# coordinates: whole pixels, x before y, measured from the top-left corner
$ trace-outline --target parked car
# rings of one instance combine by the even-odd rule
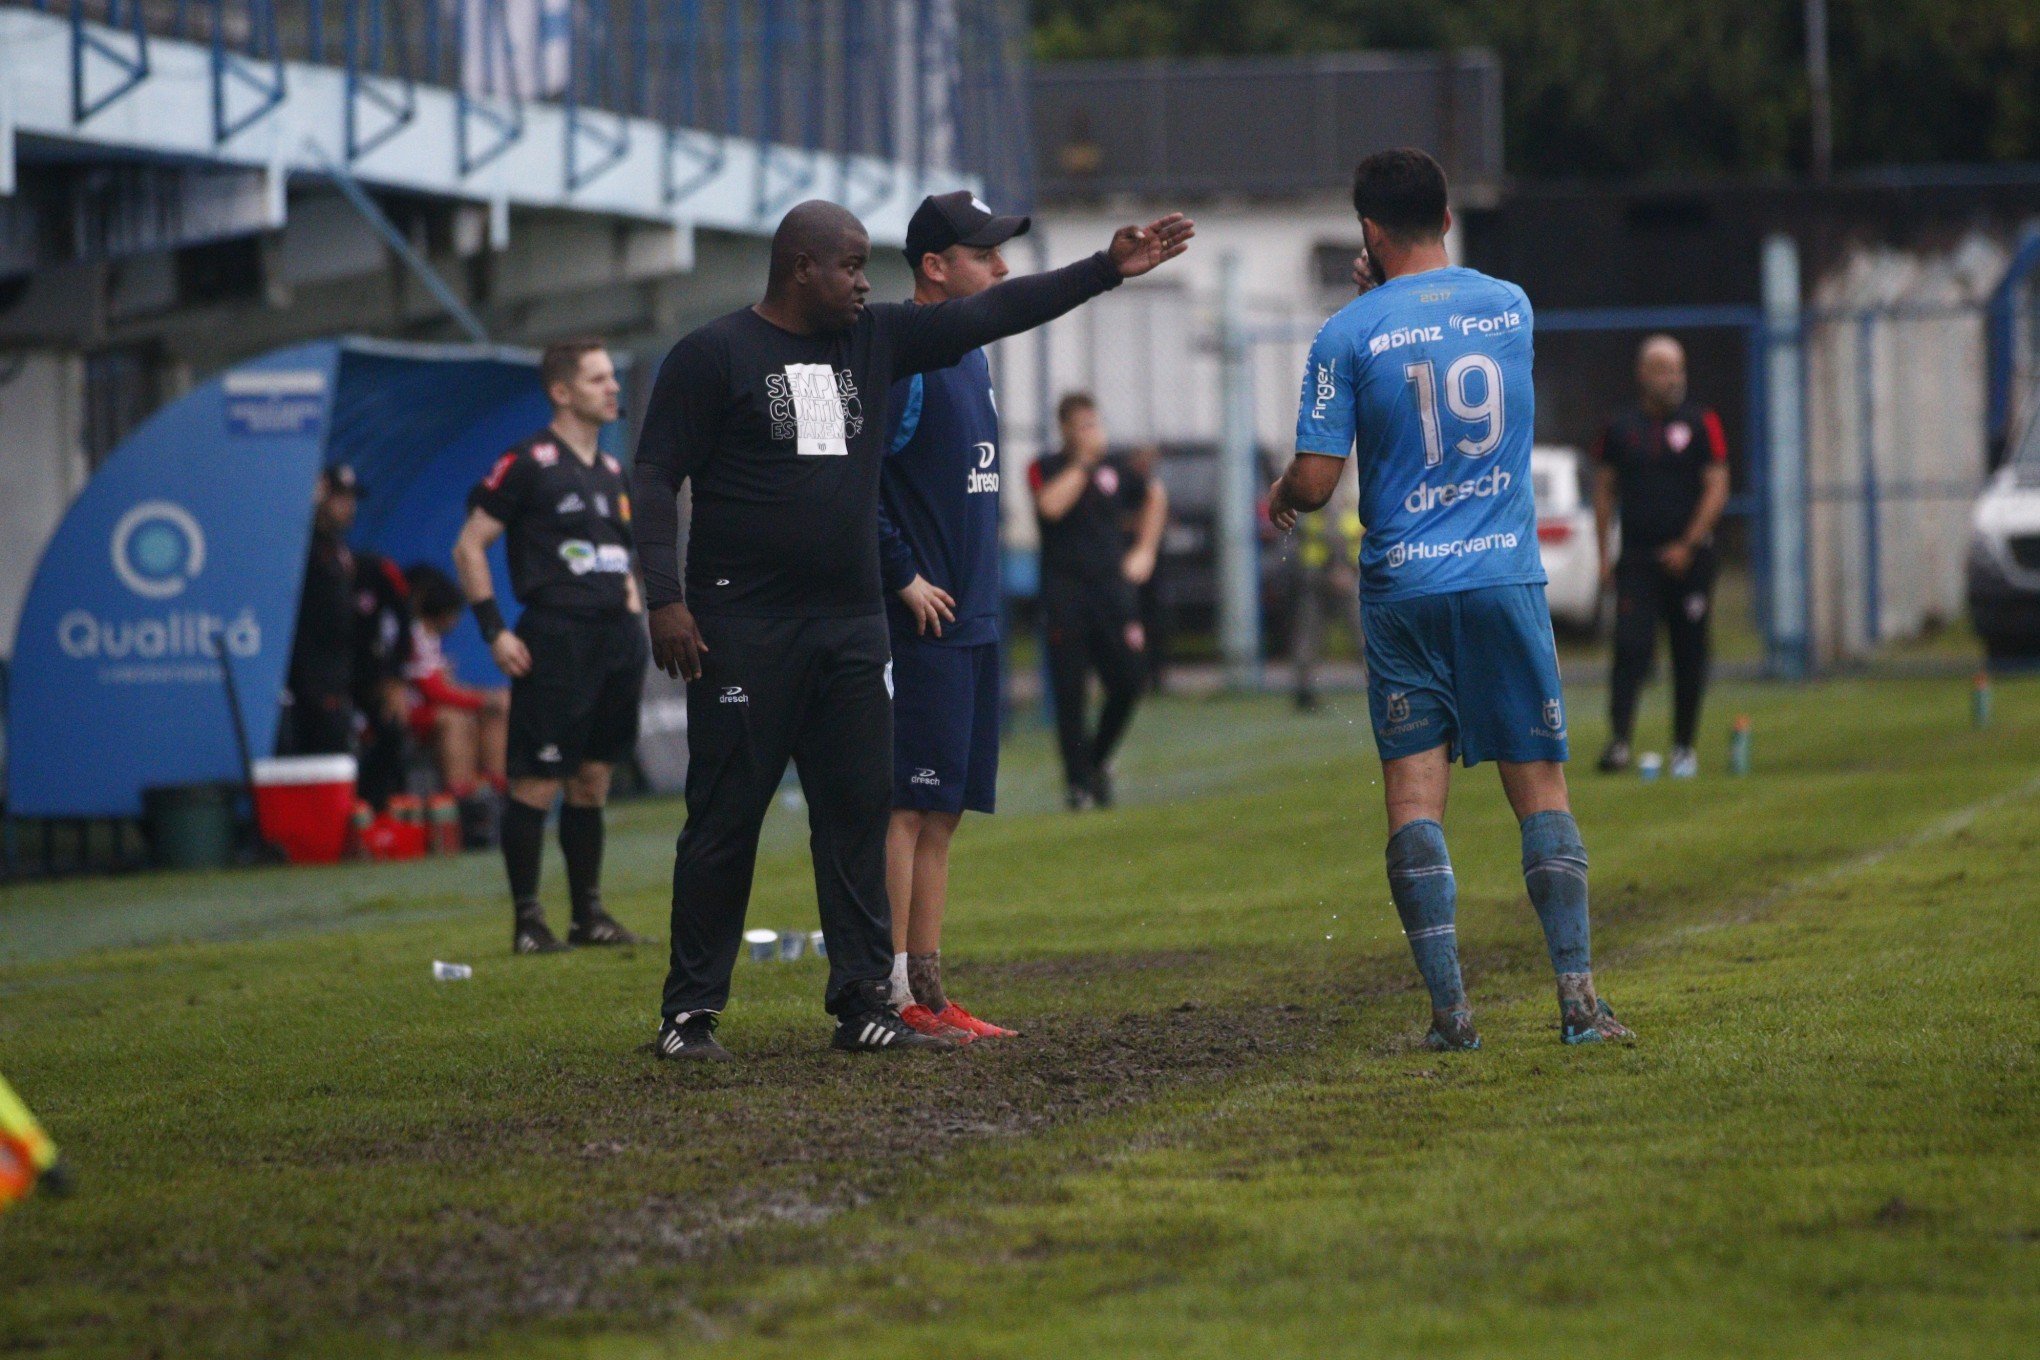
[[[1972,622],[1992,660],[2040,657],[2040,414],[2035,414],[2006,464],[1992,477],[1974,507],[1967,570],[1967,593]]]
[[[1599,571],[1594,508],[1589,488],[1590,469],[1579,450],[1571,446],[1539,445],[1532,449],[1532,478],[1537,517],[1540,558],[1548,578],[1547,601],[1555,623],[1590,634],[1599,633],[1607,617],[1607,602]]]
[[[1533,494],[1537,510],[1540,556],[1550,581],[1546,594],[1555,623],[1590,633],[1599,632],[1608,614],[1598,572],[1593,509],[1587,489],[1587,467],[1581,451],[1569,446],[1537,446],[1532,453]],[[1170,495],[1170,523],[1163,542],[1162,563],[1165,598],[1178,632],[1197,633],[1214,630],[1216,610],[1215,519],[1217,451],[1213,444],[1201,443],[1164,444],[1160,470]],[[1264,632],[1272,654],[1285,650],[1294,582],[1281,543],[1264,544],[1260,559]],[[1263,460],[1272,470],[1280,464],[1264,452]],[[1271,470],[1256,483],[1263,488],[1274,474]]]

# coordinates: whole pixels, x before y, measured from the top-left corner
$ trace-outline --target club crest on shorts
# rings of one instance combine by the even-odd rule
[[[1564,723],[1561,699],[1551,698],[1543,702],[1543,717],[1546,727],[1555,732],[1562,730]]]
[[[1390,723],[1400,723],[1407,720],[1410,714],[1410,707],[1406,694],[1399,692],[1388,694],[1385,705],[1385,716]]]

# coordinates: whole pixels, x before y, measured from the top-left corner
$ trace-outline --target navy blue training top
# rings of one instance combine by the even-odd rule
[[[915,621],[895,594],[919,573],[956,599],[955,622],[944,625],[941,638],[922,634],[919,640],[957,647],[996,642],[1001,634],[1000,491],[998,418],[987,359],[982,349],[970,351],[955,366],[896,381],[889,402],[892,424],[881,474],[880,555],[888,616],[895,632],[914,636]]]

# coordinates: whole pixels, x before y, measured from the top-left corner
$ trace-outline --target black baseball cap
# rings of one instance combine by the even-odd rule
[[[361,483],[353,466],[345,462],[326,467],[321,473],[322,487],[328,493],[345,492],[361,497],[367,496],[367,487]]]
[[[913,214],[908,226],[904,253],[911,267],[918,264],[925,253],[939,253],[952,246],[995,247],[1030,230],[1030,216],[996,215],[969,190],[960,190],[926,197]]]

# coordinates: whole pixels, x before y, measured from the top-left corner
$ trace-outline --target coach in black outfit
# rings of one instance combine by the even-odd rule
[[[1600,567],[1604,581],[1612,576],[1617,596],[1611,700],[1612,739],[1599,765],[1610,774],[1628,768],[1637,702],[1651,664],[1658,622],[1664,620],[1672,659],[1674,702],[1673,750],[1668,773],[1678,779],[1698,774],[1695,741],[1707,675],[1712,594],[1717,565],[1712,535],[1731,491],[1725,437],[1716,412],[1689,399],[1683,347],[1670,335],[1648,337],[1639,349],[1636,368],[1640,404],[1612,420],[1595,445],[1595,499]],[[1610,567],[1610,538],[1620,507],[1621,557]]]
[[[1166,496],[1160,480],[1144,475],[1129,459],[1110,455],[1095,399],[1087,393],[1069,393],[1057,405],[1062,449],[1039,458],[1028,470],[1040,531],[1041,595],[1048,664],[1069,808],[1110,807],[1114,801],[1108,762],[1131,721],[1147,670],[1145,629],[1140,617],[1138,593],[1155,571],[1167,515]],[[1088,675],[1095,669],[1105,694],[1095,731],[1086,733]],[[1124,526],[1132,521],[1131,542]]]
[[[603,910],[600,893],[606,801],[613,764],[633,754],[648,647],[633,564],[630,493],[620,462],[596,447],[601,428],[618,417],[619,383],[603,342],[585,338],[554,344],[543,353],[540,375],[554,410],[550,426],[506,453],[469,495],[470,514],[453,552],[461,583],[498,666],[512,679],[505,765],[510,784],[499,831],[513,905],[513,952],[550,953],[575,945],[630,944],[638,939]],[[546,813],[564,791],[557,832],[567,871],[572,919],[567,942],[561,943],[547,927],[538,897]],[[495,600],[487,549],[505,533],[512,588],[524,611],[510,631]]]
[[[728,1058],[712,1034],[728,996],[753,874],[759,828],[790,757],[807,796],[818,903],[830,958],[826,1008],[839,1019],[833,1045],[852,1051],[951,1045],[905,1028],[888,1006],[891,955],[884,845],[892,798],[892,730],[877,524],[889,389],[896,378],[952,365],[972,349],[1043,323],[1184,251],[1193,227],[1178,214],[1115,233],[1108,249],[1062,269],[1007,281],[966,300],[866,305],[869,234],[847,209],[813,200],[791,209],[775,233],[765,299],[684,336],[663,362],[643,425],[636,463],[645,584],[656,663],[689,682],[688,818],[675,855],[671,950],[658,1045],[661,1056]],[[677,490],[690,478],[694,487],[684,589],[677,564]]]

